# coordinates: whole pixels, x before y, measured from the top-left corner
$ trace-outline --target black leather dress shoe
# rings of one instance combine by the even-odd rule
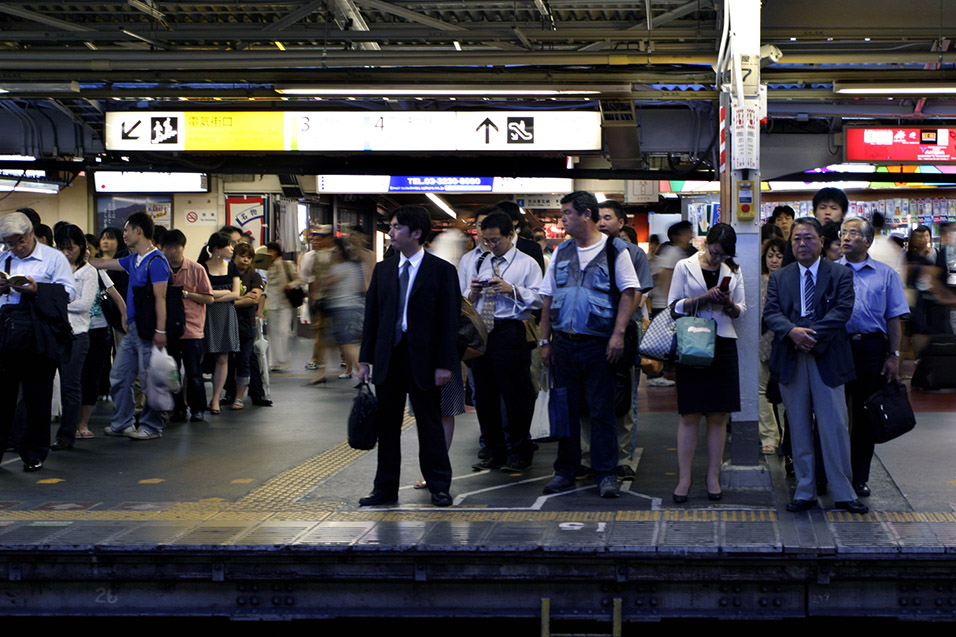
[[[801,499],[793,499],[786,507],[787,511],[794,512],[799,512],[806,511],[817,506],[818,503],[816,499],[811,500]]]
[[[73,448],[74,444],[72,441],[60,439],[57,439],[50,447],[51,451],[58,451]]]
[[[358,504],[361,506],[373,506],[397,504],[398,500],[397,494],[388,494],[381,492],[373,491],[367,496],[360,499]]]
[[[864,514],[868,512],[868,507],[858,500],[853,500],[851,501],[842,501],[834,503],[835,508],[845,510],[851,513],[860,514]]]
[[[431,494],[431,502],[434,506],[439,507],[446,507],[452,505],[453,501],[449,493],[445,492],[437,492]]]
[[[871,495],[871,491],[866,482],[859,482],[852,485],[855,492],[858,497],[868,497]]]
[[[23,470],[26,472],[35,472],[41,470],[43,465],[42,461],[38,460],[31,461],[25,461],[23,464]]]
[[[253,404],[257,406],[269,407],[273,406],[273,402],[271,399],[263,398],[255,398],[255,397],[251,399]]]

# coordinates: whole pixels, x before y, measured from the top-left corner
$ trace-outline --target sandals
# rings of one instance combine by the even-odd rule
[[[413,488],[417,490],[425,489],[427,486],[426,480],[423,478],[413,484]]]
[[[240,410],[244,409],[244,404],[242,400],[235,400],[232,404],[230,408],[232,410]]]
[[[762,445],[762,453],[765,455],[774,455],[777,453],[777,449],[774,445]]]
[[[78,439],[87,439],[94,438],[95,434],[90,430],[86,429],[87,430],[78,430],[75,437]]]

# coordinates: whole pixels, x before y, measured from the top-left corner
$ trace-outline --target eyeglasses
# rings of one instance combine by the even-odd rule
[[[28,241],[28,235],[20,235],[19,238],[10,238],[5,240],[1,242],[8,247],[13,247],[22,245],[26,245]]]
[[[496,245],[500,243],[502,241],[503,237],[496,237],[492,238],[484,238],[484,242],[489,245]]]
[[[708,252],[711,258],[717,260],[723,260],[728,258],[727,254],[719,252],[715,252],[712,248],[708,247]]]
[[[841,230],[839,234],[841,238],[847,237],[854,238],[863,238],[864,234],[860,230],[856,229],[850,229],[846,230]]]

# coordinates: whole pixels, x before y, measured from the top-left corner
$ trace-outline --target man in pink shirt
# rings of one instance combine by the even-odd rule
[[[173,275],[174,285],[183,289],[185,316],[185,327],[183,336],[168,343],[168,350],[178,364],[182,363],[185,371],[185,377],[181,391],[174,395],[175,407],[170,422],[185,422],[187,417],[186,407],[188,402],[190,414],[189,421],[203,421],[203,414],[206,407],[206,399],[201,364],[206,309],[205,305],[213,303],[212,289],[207,273],[201,265],[184,257],[185,237],[181,230],[172,229],[162,237],[162,249],[170,265]]]

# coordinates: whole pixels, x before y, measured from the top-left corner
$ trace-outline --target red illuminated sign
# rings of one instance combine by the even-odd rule
[[[956,162],[956,129],[934,128],[846,128],[845,161],[852,162],[869,162],[873,163],[892,162],[927,163],[932,164],[950,162]]]

